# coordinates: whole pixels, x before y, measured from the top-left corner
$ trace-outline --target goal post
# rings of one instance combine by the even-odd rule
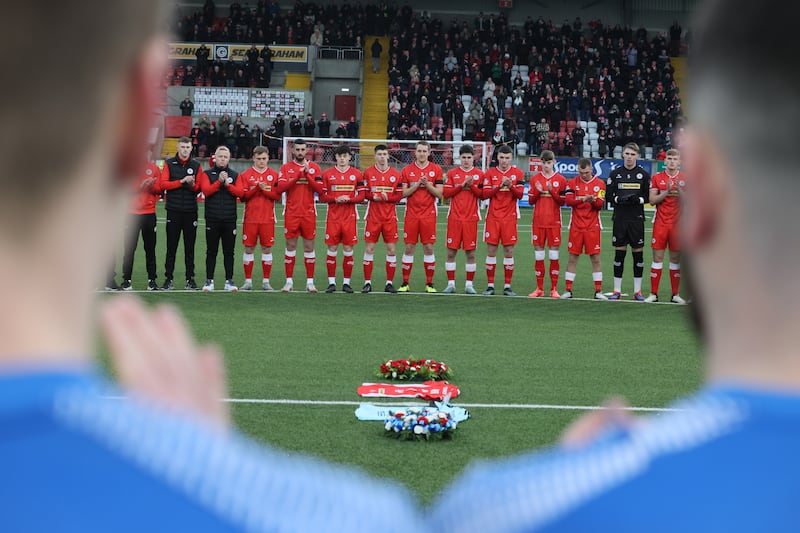
[[[363,170],[374,164],[374,147],[384,143],[388,148],[390,165],[400,168],[415,161],[414,151],[419,140],[328,138],[283,137],[282,164],[291,160],[291,148],[294,141],[299,138],[305,141],[307,147],[306,158],[319,164],[323,169],[335,164],[334,148],[344,144],[350,146],[353,156],[352,165]],[[472,145],[475,152],[474,165],[484,171],[488,169],[491,157],[490,143],[473,141],[441,141],[427,140],[431,147],[430,161],[442,167],[445,171],[460,164],[459,151],[462,145]]]

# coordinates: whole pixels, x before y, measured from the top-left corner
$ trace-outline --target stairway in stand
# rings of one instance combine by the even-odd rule
[[[387,37],[377,37],[383,49],[381,56],[380,67],[377,73],[373,73],[372,67],[371,48],[376,36],[369,36],[365,38],[363,98],[361,124],[359,132],[360,137],[366,139],[383,139],[387,137],[388,93],[388,52],[390,44]],[[371,162],[371,156],[377,143],[373,142],[363,142],[360,146],[360,153],[369,156],[363,159]]]

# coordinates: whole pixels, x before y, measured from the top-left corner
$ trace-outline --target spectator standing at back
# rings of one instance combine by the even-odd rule
[[[586,134],[585,130],[582,128],[580,124],[577,124],[575,128],[572,131],[572,139],[578,156],[582,156],[584,144],[584,139]]]
[[[188,94],[180,104],[181,116],[192,116],[194,107],[194,104],[191,99]]]
[[[312,138],[316,136],[315,135],[316,124],[314,120],[312,115],[310,113],[306,115],[306,119],[303,124],[304,136],[308,138]]]
[[[328,118],[326,113],[322,113],[320,119],[317,124],[319,131],[319,138],[331,138],[330,131],[331,123]]]
[[[296,115],[292,115],[289,124],[290,136],[295,137],[300,137],[302,134],[302,130],[303,126],[302,122],[298,119]]]
[[[375,38],[371,46],[371,60],[373,73],[377,73],[380,68],[380,60],[383,49],[382,45],[380,43],[378,38]]]

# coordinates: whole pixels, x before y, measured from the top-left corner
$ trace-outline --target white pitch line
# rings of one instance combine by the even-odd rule
[[[499,404],[477,403],[458,403],[458,407],[473,408],[506,409],[529,409],[552,410],[570,410],[593,411],[609,409],[604,406],[560,405],[540,404]],[[227,403],[256,404],[299,405],[349,406],[357,406],[366,402],[346,401],[304,400],[282,399],[246,399],[228,398],[223,401]],[[625,411],[652,412],[665,412],[680,411],[680,409],[668,408],[638,407],[624,407]],[[378,406],[392,406],[397,404],[367,402]]]

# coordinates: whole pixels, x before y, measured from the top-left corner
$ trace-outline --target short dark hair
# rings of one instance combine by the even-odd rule
[[[178,143],[191,143],[191,139],[189,137],[183,136],[178,139]]]
[[[379,144],[374,147],[374,152],[376,152],[382,150],[388,151],[388,146],[384,144]]]
[[[513,154],[513,151],[510,146],[506,145],[500,145],[497,149],[497,153],[500,154]]]
[[[578,167],[581,168],[585,168],[593,166],[592,165],[592,161],[588,158],[580,158],[578,162]]]
[[[463,154],[467,153],[473,155],[474,155],[474,150],[472,146],[468,144],[465,144],[461,146],[459,150],[459,154]]]
[[[343,144],[342,144],[335,147],[334,152],[335,155],[342,155],[346,154],[351,155],[352,153],[350,148],[349,145]]]
[[[306,141],[305,140],[301,138],[296,138],[298,139],[294,139],[292,143],[293,146],[300,145],[306,145]]]

